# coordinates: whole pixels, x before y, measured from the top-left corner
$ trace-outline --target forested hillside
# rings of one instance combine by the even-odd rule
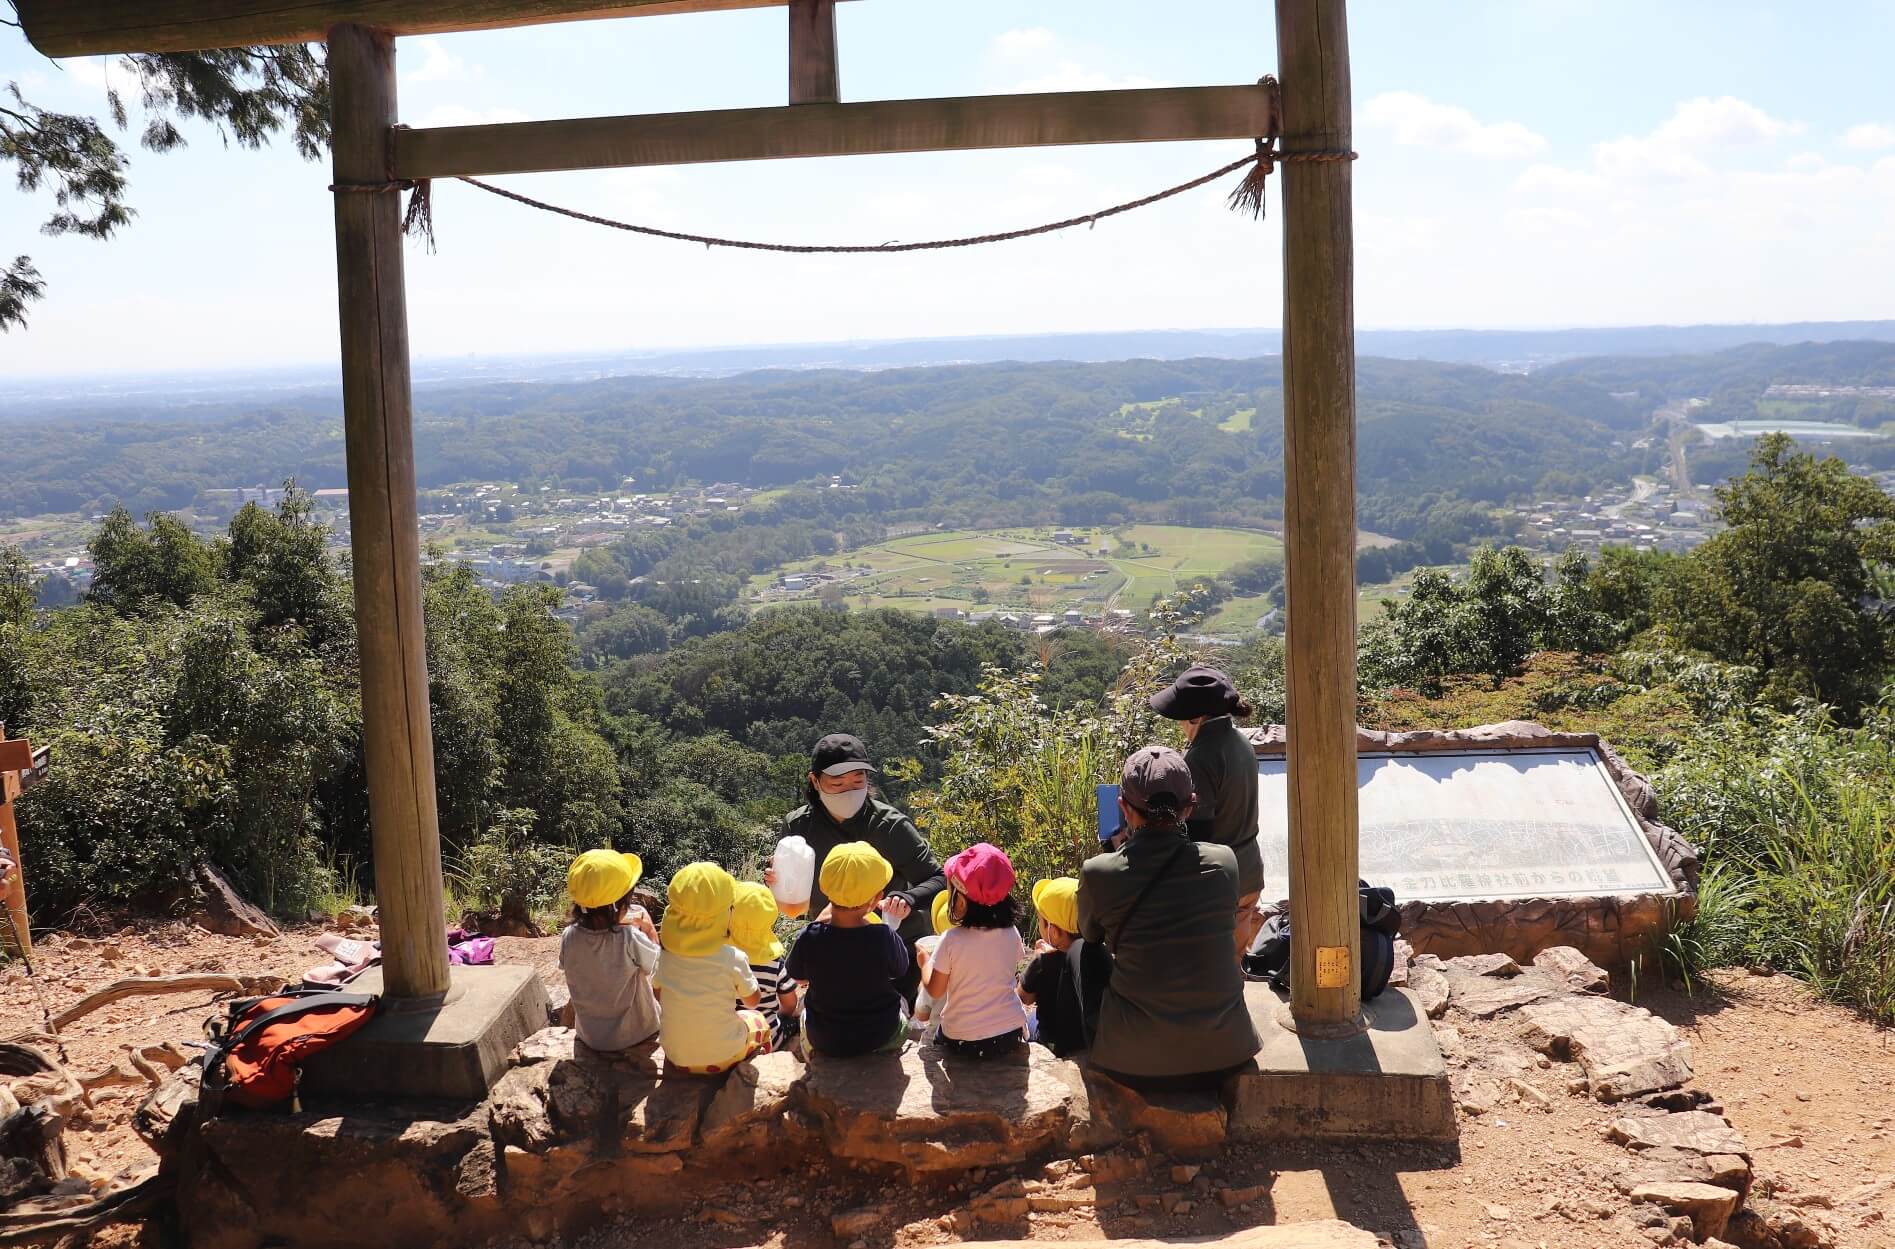
[[[1281,361],[1273,359],[993,365],[860,373],[762,373],[712,381],[613,380],[581,385],[498,385],[432,393],[421,400],[415,437],[421,486],[499,479],[572,491],[614,490],[629,476],[645,490],[683,482],[733,481],[763,489],[838,475],[861,487],[855,509],[888,520],[914,518],[960,525],[1145,519],[1188,524],[1254,522],[1281,514]],[[1585,382],[1498,374],[1472,366],[1366,359],[1360,364],[1361,492],[1369,521],[1395,528],[1435,495],[1494,502],[1533,494],[1549,476],[1563,489],[1624,478],[1637,464],[1619,444],[1650,415]],[[0,514],[100,512],[120,502],[135,512],[186,507],[204,489],[296,478],[311,489],[345,484],[340,418],[333,406],[304,404],[149,421],[59,420],[18,444],[14,468],[0,484]]]

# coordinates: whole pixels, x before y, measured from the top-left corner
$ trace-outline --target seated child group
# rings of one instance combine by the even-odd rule
[[[755,1055],[780,1050],[836,1057],[895,1052],[915,1038],[972,1058],[997,1058],[1035,1040],[1064,1055],[1085,1047],[1067,954],[1078,925],[1077,880],[1071,876],[1039,881],[1030,892],[1041,935],[1030,962],[1019,932],[1014,868],[1004,851],[981,842],[951,857],[942,870],[949,886],[933,901],[933,934],[916,943],[921,985],[911,1008],[902,986],[910,971],[910,948],[878,912],[894,869],[869,842],[836,845],[823,860],[818,880],[828,908],[804,926],[788,949],[778,935],[778,917],[800,915],[809,897],[807,870],[800,890],[785,858],[810,853],[799,837],[778,846],[773,886],[737,880],[713,862],[689,863],[670,879],[663,919],[657,926],[631,896],[643,870],[638,856],[604,849],[585,852],[574,861],[567,877],[574,908],[560,947],[578,1038],[589,1050],[613,1052],[657,1040],[671,1071],[718,1074]]]

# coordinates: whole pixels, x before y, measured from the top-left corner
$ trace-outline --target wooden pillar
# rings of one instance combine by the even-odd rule
[[[12,919],[12,927],[0,932],[0,945],[13,955],[30,957],[32,952],[29,917],[24,881],[24,867],[14,805],[22,790],[20,772],[33,766],[31,744],[23,739],[7,739],[4,725],[0,723],[0,842],[16,867],[2,892],[4,904]]]
[[[836,47],[835,0],[790,0],[788,7],[789,37],[789,104],[834,103],[840,100],[838,59]]]
[[[1355,687],[1355,388],[1351,165],[1338,161],[1281,164],[1284,273],[1283,348],[1286,500],[1289,889],[1294,953],[1291,1014],[1299,1033],[1340,1035],[1357,1029],[1360,1005]],[[1347,151],[1351,145],[1350,83],[1344,0],[1275,0],[1284,151]]]
[[[385,989],[392,998],[427,999],[446,994],[449,982],[424,630],[411,414],[412,403],[399,194],[391,190],[334,193],[343,390],[355,605],[361,673],[363,729],[377,903],[380,909]],[[392,36],[345,23],[327,31],[332,97],[334,179],[337,185],[377,185],[389,182],[391,129],[397,119],[395,58]]]

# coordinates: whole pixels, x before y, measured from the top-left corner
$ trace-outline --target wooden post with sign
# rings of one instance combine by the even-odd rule
[[[1282,184],[1284,280],[1283,356],[1285,440],[1285,533],[1288,624],[1286,642],[1289,892],[1293,946],[1291,1019],[1305,1035],[1344,1035],[1360,1027],[1355,634],[1355,385],[1351,168],[1348,160],[1288,162],[1278,168]],[[1285,149],[1345,153],[1351,146],[1350,80],[1344,0],[1275,0]]]
[[[4,903],[12,922],[0,935],[0,943],[13,955],[31,957],[32,950],[21,848],[14,805],[22,790],[21,774],[33,767],[33,753],[30,743],[24,739],[7,739],[5,725],[0,724],[0,842],[15,866],[3,887]]]

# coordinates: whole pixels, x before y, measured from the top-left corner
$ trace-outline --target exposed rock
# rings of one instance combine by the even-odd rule
[[[1135,1091],[1090,1068],[1084,1077],[1094,1115],[1127,1136],[1143,1134],[1160,1151],[1179,1157],[1208,1157],[1222,1148],[1228,1135],[1229,1109],[1216,1092],[1180,1092],[1152,1093]]]
[[[719,1086],[715,1081],[676,1072],[654,1077],[632,1068],[614,1068],[611,1085],[621,1125],[618,1139],[626,1150],[637,1153],[675,1153],[691,1148],[706,1101]]]
[[[571,1016],[571,997],[569,988],[562,983],[555,985],[546,985],[548,1007],[547,1012],[547,1024],[552,1027],[572,1027],[574,1022]]]
[[[1338,1220],[1325,1220],[1314,1222],[1289,1223],[1240,1229],[1208,1241],[1198,1242],[1206,1249],[1376,1249],[1378,1240],[1375,1234]],[[1176,1242],[1133,1237],[1121,1239],[1061,1241],[1061,1249],[1172,1249]],[[1045,1249],[1045,1241],[1000,1241],[982,1239],[979,1249]],[[1133,1228],[1141,1228],[1140,1220],[1131,1220]]]
[[[1572,991],[1587,994],[1605,994],[1610,988],[1610,975],[1590,960],[1579,950],[1570,946],[1555,946],[1542,951],[1532,959],[1534,967],[1564,981]]]
[[[1082,1156],[1078,1161],[1096,1185],[1116,1184],[1144,1173],[1149,1159],[1142,1154],[1125,1149],[1116,1149],[1108,1152]]]
[[[201,900],[201,909],[192,919],[197,926],[213,933],[229,936],[279,936],[280,932],[264,911],[242,898],[226,878],[213,867],[207,864],[198,866],[193,881]]]
[[[1623,1117],[1613,1122],[1607,1131],[1611,1139],[1632,1149],[1639,1150],[1669,1146],[1706,1155],[1740,1155],[1748,1152],[1744,1138],[1722,1117],[1701,1111],[1688,1111],[1650,1116]]]
[[[1409,968],[1408,987],[1414,994],[1430,1019],[1438,1019],[1447,1009],[1450,994],[1449,985],[1440,960],[1429,954],[1415,957]]]
[[[1553,1057],[1577,1059],[1586,1075],[1590,1093],[1599,1100],[1610,1102],[1681,1085],[1691,1079],[1691,1047],[1674,1026],[1644,1010],[1605,997],[1568,997],[1527,1007],[1521,1012],[1528,1026],[1527,1041]]]
[[[1462,956],[1448,959],[1446,965],[1449,969],[1477,976],[1488,976],[1498,978],[1510,978],[1519,976],[1523,970],[1512,957],[1503,953],[1491,953],[1474,956]]]
[[[1637,1098],[1638,1103],[1662,1111],[1681,1111],[1697,1109],[1705,1109],[1715,1113],[1722,1113],[1712,1108],[1714,1100],[1709,1093],[1701,1089],[1679,1088],[1656,1092]]]
[[[875,1205],[836,1213],[829,1216],[832,1229],[836,1236],[851,1238],[863,1235],[880,1225],[888,1216],[888,1210],[885,1206]]]
[[[1186,1165],[1174,1165],[1170,1170],[1170,1176],[1173,1183],[1178,1184],[1189,1184],[1196,1178],[1202,1168],[1198,1164]]]
[[[1477,1018],[1486,1018],[1565,993],[1564,984],[1539,971],[1523,971],[1504,956],[1491,956],[1505,959],[1506,965],[1514,968],[1511,976],[1498,969],[1491,972],[1478,972],[1461,965],[1463,959],[1450,960],[1445,968],[1452,1008]]]
[[[575,1057],[576,1033],[571,1027],[549,1027],[529,1036],[518,1044],[509,1056],[509,1066],[528,1066],[543,1062],[570,1061]]]
[[[1414,951],[1409,942],[1402,938],[1398,937],[1393,940],[1393,961],[1388,982],[1389,987],[1407,987],[1409,980],[1409,973],[1414,957]]]
[[[1252,1185],[1241,1187],[1220,1189],[1217,1194],[1219,1202],[1228,1209],[1243,1206],[1260,1199],[1269,1194],[1269,1185]]]
[[[1740,1199],[1736,1192],[1710,1184],[1693,1182],[1661,1182],[1639,1186],[1630,1195],[1634,1201],[1649,1201],[1675,1213],[1689,1217],[1694,1238],[1699,1241],[1723,1235]]]
[[[1728,1189],[1742,1196],[1749,1191],[1752,1175],[1749,1163],[1741,1156],[1729,1154],[1703,1154],[1671,1146],[1663,1146],[1637,1152],[1613,1177],[1618,1188],[1627,1194],[1644,1185],[1683,1182],[1709,1184]]]
[[[758,1147],[777,1144],[786,1124],[783,1115],[805,1071],[801,1062],[789,1052],[761,1055],[735,1067],[703,1112],[699,1139],[706,1148],[725,1149],[747,1144]]]
[[[1017,1164],[1067,1144],[1075,1126],[1089,1119],[1084,1092],[1071,1077],[1072,1066],[1039,1046],[1029,1046],[1006,1058],[982,1061],[957,1058],[929,1045],[894,1055],[878,1055],[842,1060],[815,1058],[802,1082],[800,1099],[814,1120],[831,1154],[838,1159],[893,1163],[917,1173]]]

